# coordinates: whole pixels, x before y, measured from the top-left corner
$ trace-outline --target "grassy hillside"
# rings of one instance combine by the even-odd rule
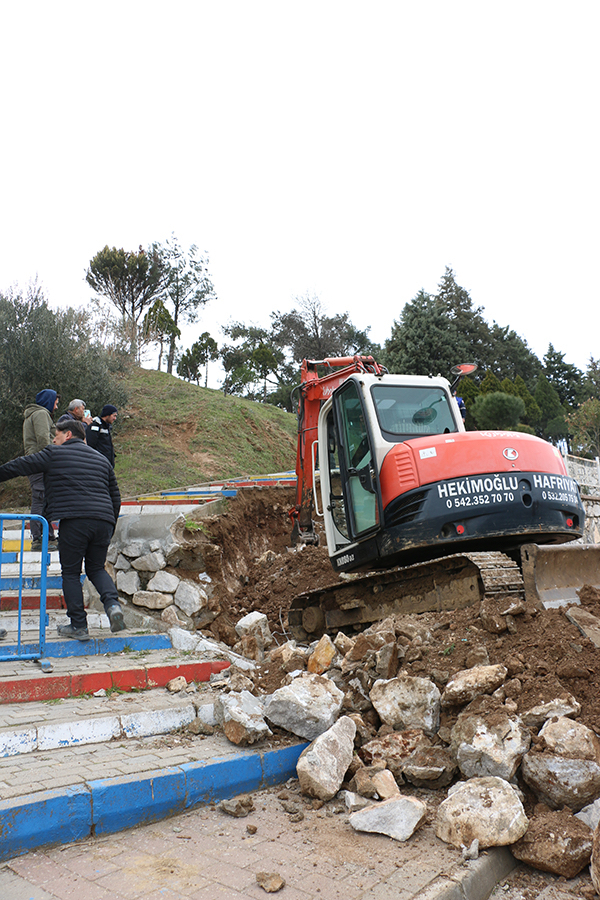
[[[220,391],[198,387],[161,372],[136,368],[127,373],[125,385],[129,398],[126,408],[119,410],[119,418],[113,430],[113,439],[117,455],[115,470],[123,498],[160,490],[193,485],[216,479],[289,470],[295,467],[296,417],[277,408],[223,395]],[[30,501],[29,484],[24,478],[0,485],[0,507],[5,511],[27,507]]]

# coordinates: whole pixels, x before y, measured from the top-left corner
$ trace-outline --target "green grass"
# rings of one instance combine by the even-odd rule
[[[256,475],[292,469],[295,464],[296,417],[275,407],[224,395],[219,391],[198,387],[158,371],[133,369],[127,377],[129,401],[114,432],[114,443],[117,451],[116,474],[124,497],[200,484],[213,480],[244,475]]]

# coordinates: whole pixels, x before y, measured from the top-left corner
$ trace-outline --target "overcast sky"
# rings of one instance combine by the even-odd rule
[[[106,244],[132,250],[175,234],[183,244],[194,243],[207,252],[218,301],[206,307],[199,325],[183,333],[186,347],[205,329],[221,342],[218,326],[232,319],[268,325],[270,311],[291,309],[295,297],[315,292],[330,314],[347,311],[355,324],[383,343],[404,306],[421,288],[434,293],[447,265],[487,319],[515,329],[541,358],[550,343],[583,370],[590,356],[600,357],[598,276],[600,129],[598,113],[600,5],[594,0],[506,0],[502,3],[459,0],[386,2],[250,0],[105,0],[101,2],[21,0],[2,4],[0,15],[0,81],[2,94],[0,290],[38,277],[52,306],[86,305],[92,295],[83,278],[90,259]]]

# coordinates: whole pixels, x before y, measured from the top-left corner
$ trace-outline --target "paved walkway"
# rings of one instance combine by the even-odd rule
[[[436,839],[429,824],[404,845],[383,836],[354,832],[337,803],[316,810],[299,793],[296,782],[252,795],[256,809],[246,818],[233,818],[210,806],[192,810],[163,821],[112,836],[95,837],[75,844],[11,859],[0,872],[0,895],[7,900],[46,900],[50,898],[99,900],[239,900],[264,898],[265,892],[256,881],[259,872],[276,873],[285,879],[286,885],[279,895],[285,900],[409,900],[417,895],[426,900],[447,898],[465,878],[491,889],[496,881],[486,882],[485,872],[502,872],[501,863],[508,855],[506,851],[484,855],[477,862],[462,864],[459,853]],[[468,896],[474,900],[488,895],[472,890]]]

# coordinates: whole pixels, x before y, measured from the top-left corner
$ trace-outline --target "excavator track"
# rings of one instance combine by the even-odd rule
[[[333,634],[345,629],[361,630],[374,622],[393,615],[460,609],[485,600],[521,603],[525,597],[523,579],[519,566],[508,556],[499,552],[477,552],[451,555],[429,562],[351,577],[340,583],[300,594],[294,600],[287,616],[292,636],[299,640],[312,640],[326,633]]]

